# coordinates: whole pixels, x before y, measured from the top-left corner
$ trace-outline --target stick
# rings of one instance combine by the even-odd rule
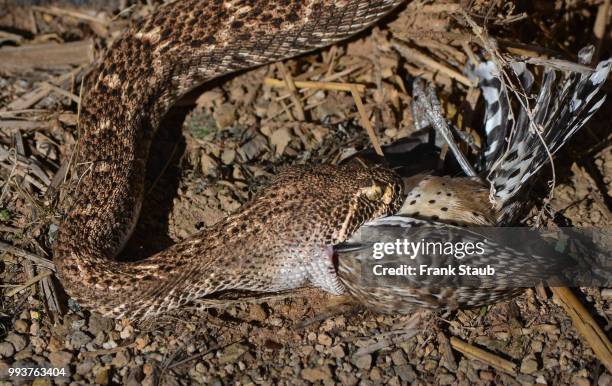
[[[566,287],[550,287],[553,293],[560,304],[572,320],[574,326],[585,339],[595,354],[608,371],[612,373],[612,346],[606,335],[601,329],[580,301],[576,297],[570,289]]]
[[[48,276],[52,275],[53,272],[49,271],[46,271],[35,276],[30,279],[23,284],[7,292],[6,295],[7,297],[11,297],[29,287],[34,284],[35,284],[42,279]]]
[[[90,63],[93,59],[93,40],[79,41],[60,44],[54,43],[34,44],[17,47],[8,47],[0,49],[0,55],[3,59],[0,62],[0,69],[15,71],[21,71],[38,67],[46,68],[70,65],[80,65]]]
[[[330,90],[351,92],[352,88],[356,87],[359,92],[365,92],[365,85],[349,83],[329,82],[303,81],[294,81],[296,88],[317,89]],[[286,87],[286,84],[284,80],[275,79],[271,78],[267,78],[264,80],[264,84],[274,87]]]
[[[391,45],[403,55],[406,58],[417,61],[431,69],[445,74],[451,78],[470,87],[476,87],[476,84],[462,74],[455,70],[445,66],[416,50],[407,46],[402,42],[394,38]]]
[[[0,242],[0,251],[7,252],[5,253],[10,253],[15,256],[27,259],[33,262],[38,265],[42,266],[51,270],[55,271],[55,267],[52,261],[43,258],[39,256],[19,248],[15,247],[3,242]]]
[[[455,337],[451,337],[450,340],[451,346],[464,355],[469,358],[478,360],[496,369],[511,375],[516,375],[516,365],[513,363],[487,351],[471,345]]]
[[[384,156],[383,152],[377,137],[369,119],[366,112],[360,96],[357,87],[352,87],[351,92],[353,97],[363,126],[365,127],[369,137],[376,152],[380,156]]]

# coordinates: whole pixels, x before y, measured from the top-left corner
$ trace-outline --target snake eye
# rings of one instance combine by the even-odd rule
[[[382,200],[384,204],[389,205],[392,203],[393,199],[393,188],[392,190],[391,186],[386,186],[385,189],[385,191],[382,197]]]
[[[371,186],[363,189],[363,193],[369,201],[378,201],[383,195],[383,191],[381,187],[378,185],[374,184]]]

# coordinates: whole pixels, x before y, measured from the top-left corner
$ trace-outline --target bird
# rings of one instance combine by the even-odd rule
[[[422,80],[416,79],[413,86],[413,111],[419,114],[414,119],[419,129],[422,122],[429,123],[448,145],[466,176],[437,175],[422,173],[403,177],[405,197],[401,208],[397,213],[365,223],[349,240],[334,247],[333,252],[340,281],[355,300],[373,310],[386,313],[412,313],[417,308],[445,311],[483,306],[511,298],[543,279],[557,277],[572,261],[544,248],[541,255],[519,247],[517,241],[524,237],[524,244],[540,244],[528,233],[521,235],[510,228],[496,234],[511,235],[511,240],[492,241],[496,229],[519,225],[519,217],[535,198],[529,193],[538,173],[551,158],[593,115],[602,105],[605,99],[601,89],[609,74],[612,63],[610,59],[598,63],[595,69],[583,69],[591,60],[595,48],[587,46],[578,53],[580,72],[560,71],[548,67],[544,70],[542,83],[531,109],[527,97],[533,91],[534,77],[524,61],[515,61],[504,67],[492,60],[476,63],[469,67],[468,74],[477,78],[485,101],[484,128],[485,142],[478,160],[473,166],[460,151],[453,138],[453,133],[441,112],[440,104],[432,85],[424,86]],[[473,267],[492,267],[496,272],[493,276],[479,270],[475,275],[442,270],[420,275],[418,269],[422,266],[435,269],[461,266]],[[451,247],[485,241],[483,252],[457,259]],[[450,251],[402,250],[403,245],[392,244],[405,241],[409,247],[428,245],[450,245]],[[502,78],[509,73],[516,78],[523,92],[517,95],[509,91]],[[380,275],[382,267],[400,268],[381,277],[374,272],[376,265]],[[389,248],[389,254],[379,253],[386,244]],[[415,271],[407,272],[408,266],[414,267]]]

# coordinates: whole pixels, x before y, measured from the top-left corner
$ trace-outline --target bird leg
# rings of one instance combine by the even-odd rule
[[[412,106],[413,118],[417,130],[424,128],[428,122],[433,127],[436,132],[440,134],[457,160],[465,174],[470,177],[477,177],[477,173],[458,147],[454,140],[452,133],[445,117],[442,115],[440,102],[436,95],[434,86],[430,83],[427,86],[426,90],[424,90],[423,80],[417,78],[413,83],[413,102]]]

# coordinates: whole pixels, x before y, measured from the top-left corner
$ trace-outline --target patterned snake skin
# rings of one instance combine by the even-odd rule
[[[141,319],[175,308],[197,298],[222,290],[274,291],[293,288],[309,283],[336,294],[344,291],[334,271],[328,246],[343,241],[364,222],[399,209],[402,186],[395,174],[387,170],[359,165],[299,167],[285,171],[237,213],[209,229],[142,261],[126,262],[114,259],[130,236],[138,217],[142,202],[145,171],[151,142],[162,117],[178,98],[197,85],[225,74],[294,56],[344,39],[373,24],[400,4],[402,0],[235,1],[179,0],[162,6],[150,18],[135,24],[114,43],[86,79],[80,117],[81,136],[75,154],[75,181],[68,190],[69,205],[54,247],[54,257],[60,278],[68,294],[84,306],[108,316]]]

